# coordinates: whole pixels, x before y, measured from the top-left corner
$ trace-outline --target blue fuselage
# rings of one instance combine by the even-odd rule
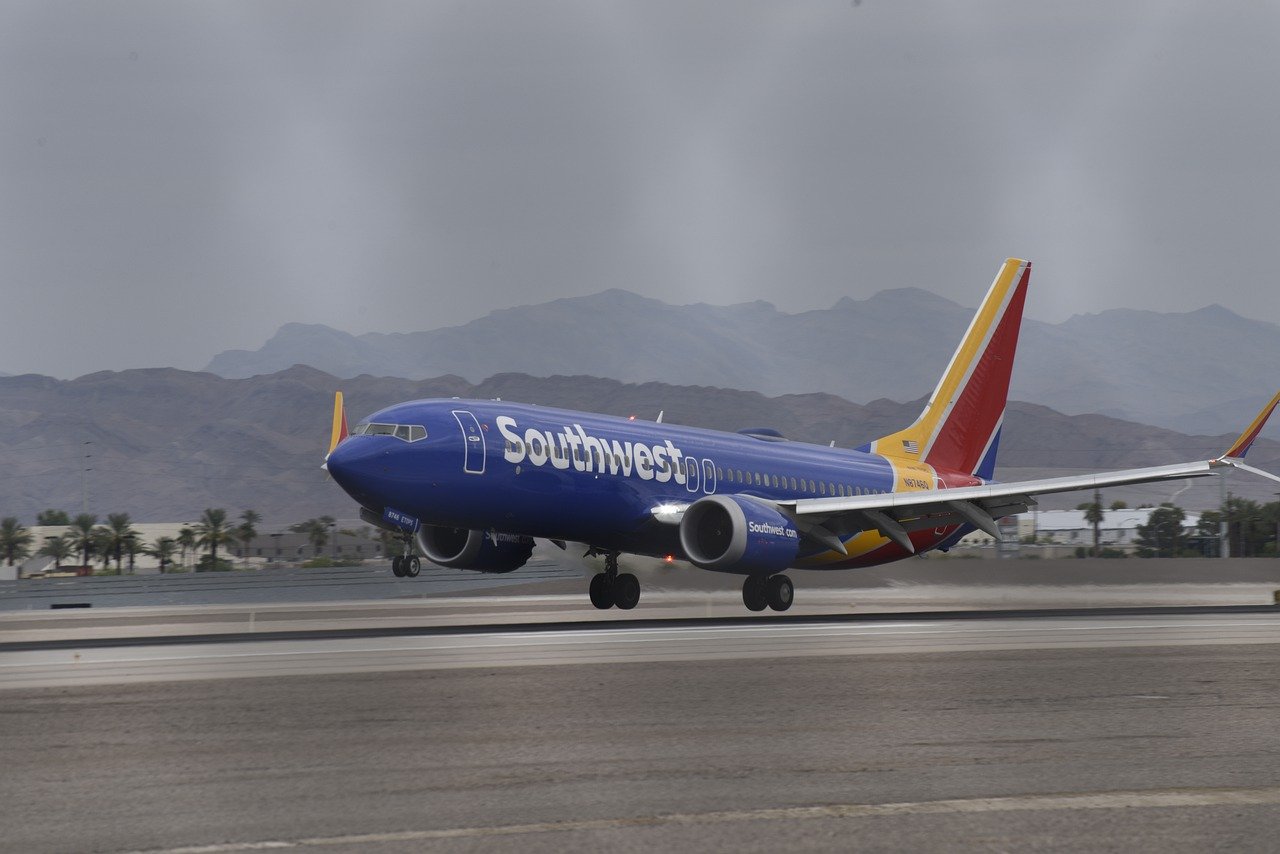
[[[657,520],[654,508],[686,505],[706,495],[728,492],[773,500],[887,493],[901,488],[905,476],[915,488],[936,488],[937,483],[922,483],[920,471],[905,473],[884,457],[866,452],[500,401],[426,400],[395,405],[371,415],[334,449],[327,462],[331,475],[357,502],[380,516],[387,512],[409,515],[425,524],[496,531],[542,538],[583,542],[600,548],[655,555],[680,555],[677,527]],[[932,532],[928,548],[953,531]],[[823,551],[816,549],[800,555],[801,564]]]

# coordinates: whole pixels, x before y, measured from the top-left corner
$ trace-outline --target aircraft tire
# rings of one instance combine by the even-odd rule
[[[392,572],[395,577],[404,577],[403,558],[400,556],[394,556],[392,562]]]
[[[637,577],[629,573],[617,575],[612,585],[612,594],[615,605],[622,610],[630,610],[636,607],[640,598],[641,590]]]
[[[756,576],[748,576],[743,582],[743,601],[748,610],[756,612],[763,611],[768,605],[766,593],[766,583],[764,578]]]
[[[768,578],[765,587],[765,597],[769,607],[778,612],[787,611],[791,606],[794,599],[794,585],[786,575],[778,574]]]
[[[594,575],[591,580],[589,590],[590,600],[595,609],[606,610],[612,607],[614,603],[613,595],[607,574],[602,572]]]
[[[411,556],[404,559],[402,564],[404,568],[404,574],[408,577],[417,577],[421,569],[421,560],[416,556]]]

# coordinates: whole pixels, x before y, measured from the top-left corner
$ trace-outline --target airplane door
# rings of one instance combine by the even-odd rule
[[[686,480],[686,488],[689,493],[697,493],[699,489],[699,465],[697,459],[690,457],[683,457]]]
[[[477,419],[470,411],[460,410],[456,410],[452,412],[462,431],[464,442],[464,472],[474,474],[483,474],[485,470],[485,451],[483,435]]]
[[[703,492],[707,494],[711,494],[715,493],[716,487],[716,472],[715,467],[711,460],[707,459],[702,459],[702,484]]]

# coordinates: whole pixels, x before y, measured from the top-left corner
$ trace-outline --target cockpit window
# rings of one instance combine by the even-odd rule
[[[393,436],[403,441],[414,442],[427,438],[426,428],[421,425],[403,425],[380,423],[361,422],[351,431],[351,435],[382,435]]]

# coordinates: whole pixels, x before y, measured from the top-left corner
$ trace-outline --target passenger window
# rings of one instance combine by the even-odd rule
[[[818,493],[825,496],[826,492],[825,488],[825,484],[822,482],[818,482]]]
[[[717,467],[716,470],[717,476],[717,480],[723,480],[724,478],[723,471],[721,467]],[[690,473],[694,467],[694,464],[692,460],[690,460],[687,467],[687,469]]]

